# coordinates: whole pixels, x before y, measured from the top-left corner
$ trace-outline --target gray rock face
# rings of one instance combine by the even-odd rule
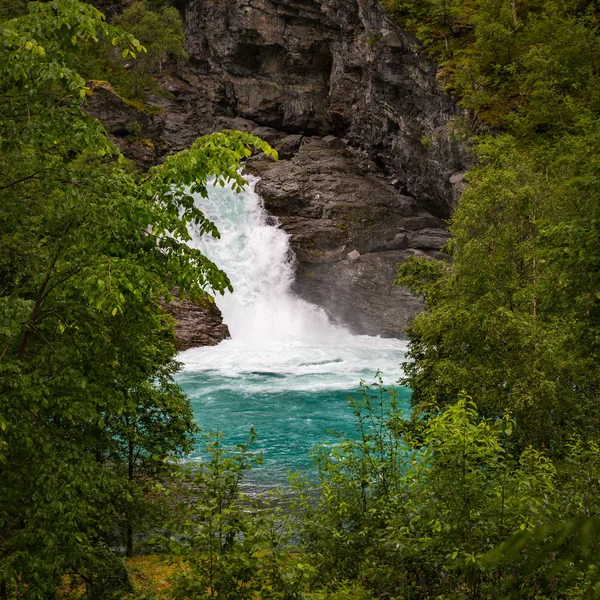
[[[349,149],[338,139],[305,138],[296,156],[289,161],[270,162],[257,158],[250,162],[249,169],[258,171],[262,177],[256,188],[269,212],[277,216],[281,225],[291,235],[291,244],[297,260],[296,292],[302,297],[324,307],[332,318],[350,327],[354,333],[402,337],[406,326],[412,317],[423,305],[405,290],[392,286],[397,274],[397,265],[406,261],[409,256],[417,254],[438,257],[440,248],[449,240],[442,220],[428,212],[413,198],[403,195],[383,177],[372,172],[373,165]]]
[[[168,146],[161,137],[163,129],[163,114],[154,114],[141,110],[133,103],[128,103],[117,95],[109,84],[102,82],[96,82],[90,86],[92,92],[87,105],[87,113],[101,120],[110,138],[118,144],[124,154],[142,168],[148,168],[157,164],[161,155],[168,150]]]
[[[461,190],[451,178],[466,168],[464,150],[458,141],[457,119],[462,115],[454,103],[436,86],[435,67],[418,52],[418,44],[410,35],[391,24],[373,0],[190,0],[179,0],[178,5],[184,17],[190,61],[162,75],[162,85],[171,92],[173,99],[155,98],[151,102],[164,110],[155,138],[165,142],[158,153],[187,148],[197,136],[227,127],[253,131],[270,141],[281,132],[299,135],[334,135],[366,153],[380,169],[392,176],[401,192],[414,196],[432,213],[447,218]],[[113,14],[117,0],[100,0],[96,4]],[[297,138],[282,145],[283,158],[295,149]],[[124,8],[129,0],[120,0]]]
[[[455,105],[440,91],[435,79],[435,68],[419,54],[415,39],[392,25],[372,0],[231,0],[224,2],[209,0],[189,0],[183,4],[191,64],[182,71],[179,89],[187,110],[167,118],[166,137],[185,124],[191,139],[204,129],[226,125],[228,117],[241,117],[257,124],[293,134],[334,135],[363,150],[382,170],[392,175],[402,192],[416,197],[424,207],[437,216],[448,217],[458,192],[450,181],[451,176],[464,169],[464,156],[456,136],[456,120],[460,115]]]
[[[249,169],[263,178],[257,190],[263,195],[267,208],[290,234],[297,259],[297,293],[326,308],[330,315],[361,333],[401,336],[407,322],[421,304],[405,291],[392,287],[397,265],[413,253],[436,256],[448,237],[444,224],[464,186],[462,175],[468,166],[464,147],[458,141],[457,122],[462,113],[436,85],[434,66],[420,54],[414,38],[391,24],[373,0],[179,0],[177,4],[185,20],[189,62],[166,70],[160,81],[173,97],[149,99],[161,113],[140,116],[141,136],[154,142],[153,152],[123,134],[135,114],[120,115],[103,90],[94,110],[125,152],[142,164],[157,161],[168,152],[188,147],[197,136],[226,128],[252,131],[279,149],[280,163],[252,158]],[[116,0],[106,0],[114,11]]]

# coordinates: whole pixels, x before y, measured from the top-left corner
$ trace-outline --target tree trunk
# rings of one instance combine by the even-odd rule
[[[133,528],[131,522],[131,515],[129,510],[127,515],[126,538],[126,557],[131,558],[133,555]],[[131,483],[134,478],[134,446],[133,439],[130,437],[128,444],[128,478]]]
[[[130,522],[129,517],[128,519],[126,537],[126,557],[129,558],[133,556],[133,529]]]

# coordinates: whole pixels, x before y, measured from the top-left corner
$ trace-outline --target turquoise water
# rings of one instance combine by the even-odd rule
[[[292,290],[295,268],[288,235],[265,213],[261,199],[254,191],[255,179],[250,179],[248,189],[239,195],[227,188],[209,186],[209,198],[196,197],[196,204],[217,226],[221,235],[219,239],[202,236],[192,230],[193,244],[227,273],[235,291],[215,298],[232,337],[213,347],[191,349],[178,355],[185,368],[177,379],[191,399],[198,424],[204,431],[223,431],[225,444],[234,445],[244,441],[253,425],[257,435],[255,449],[263,454],[264,464],[246,478],[249,484],[263,488],[286,482],[288,470],[306,470],[310,464],[310,451],[316,444],[327,440],[328,429],[348,434],[354,433],[354,418],[346,397],[357,389],[361,380],[371,381],[377,371],[382,371],[386,385],[393,385],[401,374],[400,365],[404,358],[405,343],[399,340],[353,335],[342,324],[333,322],[323,309],[296,297]],[[200,444],[191,459],[203,459],[202,449]],[[407,401],[408,392],[401,389],[401,396]]]
[[[245,478],[249,486],[263,489],[286,483],[288,471],[306,471],[311,467],[310,451],[319,443],[336,443],[336,437],[327,433],[333,431],[353,436],[356,429],[354,416],[348,404],[348,396],[355,394],[361,377],[370,382],[377,368],[387,366],[390,374],[386,381],[392,383],[398,375],[398,366],[392,364],[403,357],[397,340],[384,340],[362,336],[352,338],[353,345],[333,346],[286,345],[281,343],[269,346],[251,347],[230,340],[216,347],[191,350],[179,356],[186,366],[178,381],[190,397],[198,425],[205,431],[221,431],[225,445],[234,446],[246,440],[252,426],[258,435],[253,450],[262,453],[264,462]],[[409,390],[397,387],[395,392],[408,406]],[[200,443],[192,458],[202,459],[204,454]],[[394,365],[395,376],[391,374]],[[307,357],[314,353],[312,360]]]

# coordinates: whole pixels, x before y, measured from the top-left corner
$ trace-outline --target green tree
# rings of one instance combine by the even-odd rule
[[[16,593],[26,598],[52,598],[64,572],[83,572],[94,560],[103,539],[108,539],[132,488],[118,463],[129,462],[129,441],[133,441],[140,469],[149,451],[161,458],[184,451],[189,441],[190,408],[172,382],[174,349],[168,341],[169,318],[161,312],[156,302],[176,286],[193,298],[230,288],[227,276],[198,251],[188,247],[188,225],[194,224],[200,232],[218,236],[215,226],[194,206],[193,193],[206,194],[205,181],[212,176],[237,188],[245,184],[237,168],[252,146],[271,152],[258,138],[232,131],[199,139],[190,150],[171,157],[139,179],[107,139],[101,124],[85,115],[83,105],[88,89],[74,66],[82,47],[104,36],[134,56],[143,49],[134,37],[108,25],[97,9],[76,0],[29,3],[27,15],[0,22],[0,315],[0,598]],[[155,435],[167,435],[160,444]]]
[[[243,493],[242,484],[244,474],[262,462],[262,457],[253,453],[250,448],[257,437],[252,429],[247,440],[233,449],[223,446],[221,433],[204,435],[206,459],[182,474],[187,492],[187,508],[185,517],[172,525],[170,538],[160,540],[170,551],[177,570],[172,580],[173,597],[179,599],[240,598],[265,598],[296,600],[303,599],[312,570],[298,553],[292,542],[294,534],[293,526],[285,516],[285,506],[290,499],[277,499],[271,494],[262,498],[250,498]]]
[[[130,359],[120,364],[119,372],[115,376],[115,384],[122,386],[123,402],[122,412],[106,415],[105,426],[113,442],[106,452],[105,461],[110,468],[118,470],[127,481],[123,503],[117,508],[122,518],[126,555],[132,557],[134,550],[134,533],[141,534],[159,526],[168,516],[169,503],[161,501],[161,496],[156,494],[154,488],[157,480],[164,477],[169,478],[173,467],[164,458],[188,454],[193,448],[197,431],[192,411],[187,398],[171,378],[179,369],[179,364],[173,361],[172,322],[159,307],[151,306],[123,331],[121,317],[115,316],[114,342],[123,348],[123,354]],[[154,340],[152,345],[147,344],[149,339]],[[143,353],[138,353],[141,346]]]
[[[133,68],[140,73],[150,71],[161,70],[164,62],[170,58],[177,60],[186,60],[188,56],[184,48],[184,34],[181,18],[177,10],[171,6],[165,6],[156,11],[152,10],[145,0],[141,0],[134,3],[121,14],[113,20],[113,24],[130,33],[146,47],[147,53],[134,62]]]
[[[597,158],[587,150],[598,143],[597,125],[588,123],[593,129],[587,133],[567,136],[552,145],[541,141],[534,150],[522,150],[512,137],[489,139],[479,145],[480,165],[469,174],[470,184],[451,220],[452,241],[447,249],[453,260],[449,264],[414,260],[401,268],[399,283],[426,297],[427,308],[410,329],[411,344],[404,382],[414,390],[412,402],[416,406],[451,403],[461,389],[478,398],[483,414],[499,416],[508,408],[518,420],[522,447],[530,443],[560,453],[568,436],[577,431],[585,437],[598,435],[598,278],[598,254]]]
[[[599,15],[596,2],[589,0],[382,0],[383,5],[396,20],[413,30],[428,51],[440,62],[440,77],[445,84],[476,117],[493,126],[504,126],[519,134],[543,133],[571,128],[582,111],[598,109],[600,99],[599,74],[600,56]]]
[[[317,482],[301,478],[294,481],[295,490],[298,495],[297,507],[300,514],[298,527],[304,544],[303,550],[318,567],[315,580],[316,585],[329,585],[333,582],[353,581],[358,580],[367,555],[373,548],[384,525],[390,498],[397,493],[409,461],[406,443],[394,432],[402,422],[394,391],[387,389],[379,376],[371,386],[362,381],[360,392],[348,400],[355,417],[358,438],[339,436],[332,451],[330,444],[317,447],[313,455],[318,476]]]
[[[504,130],[473,140],[475,166],[467,176],[468,186],[450,222],[452,239],[446,248],[450,261],[411,260],[399,270],[399,283],[425,298],[426,308],[410,329],[409,357],[402,382],[413,389],[414,427],[432,418],[431,406],[452,407],[462,390],[477,398],[480,418],[500,419],[507,409],[516,417],[515,433],[502,446],[514,454],[542,449],[553,457],[557,473],[553,480],[552,508],[537,527],[530,526],[483,559],[484,571],[492,565],[504,574],[495,594],[524,597],[580,597],[597,595],[596,550],[589,540],[596,528],[597,505],[591,500],[598,483],[594,474],[598,433],[598,327],[599,291],[598,160],[592,149],[598,146],[600,19],[597,3],[585,0],[459,0],[455,2],[382,0],[392,16],[412,29],[430,54],[440,61],[439,78],[478,122]],[[507,561],[518,561],[512,576],[506,574]],[[532,497],[532,503],[548,498],[540,489]],[[442,15],[440,6],[453,8]]]
[[[436,264],[414,259],[401,269],[399,282],[425,297],[428,307],[411,328],[410,358],[403,381],[413,389],[413,406],[452,403],[462,389],[477,399],[484,416],[501,416],[509,408],[519,422],[520,439],[514,441],[524,447],[529,443],[560,453],[573,430],[587,437],[598,433],[598,266],[597,158],[588,150],[598,145],[600,23],[597,3],[581,0],[428,0],[424,2],[384,0],[383,4],[395,18],[412,28],[430,53],[440,61],[440,78],[475,118],[494,126],[502,126],[509,134],[472,139],[476,164],[467,177],[469,184],[449,224],[453,239],[447,248],[453,264]]]
[[[343,437],[338,444],[322,446],[315,456],[319,480],[300,484],[298,531],[306,558],[314,570],[313,583],[334,587],[342,580],[359,581],[377,597],[396,597],[409,599],[502,597],[506,590],[518,589],[521,598],[581,598],[595,579],[587,570],[593,559],[589,551],[594,539],[588,537],[584,547],[578,547],[577,530],[572,528],[561,538],[561,525],[547,525],[585,517],[594,522],[600,508],[593,492],[598,487],[598,447],[573,438],[566,447],[566,466],[551,460],[547,454],[529,447],[519,454],[510,453],[510,440],[519,431],[509,414],[500,419],[482,419],[474,403],[462,398],[442,411],[431,406],[423,418],[407,422],[394,405],[394,394],[377,381],[351,402],[357,418],[358,437]],[[541,551],[524,560],[521,551],[533,539]],[[586,474],[575,484],[575,465]]]
[[[143,101],[149,93],[168,95],[168,91],[161,87],[158,77],[167,61],[177,61],[186,60],[184,28],[181,17],[176,9],[167,2],[147,2],[143,0],[132,4],[114,18],[112,24],[133,35],[143,46],[143,51],[131,55],[128,47],[115,47],[113,38],[100,33],[98,40],[82,45],[77,58],[77,66],[80,73],[88,80],[101,82],[108,81],[113,87],[116,93],[126,100]],[[151,107],[143,107],[147,110],[155,110]]]
[[[201,599],[219,597],[253,598],[259,587],[259,559],[257,553],[261,545],[261,541],[257,526],[260,516],[250,512],[250,504],[246,506],[240,488],[244,473],[262,460],[260,456],[254,456],[250,449],[255,436],[252,430],[246,443],[238,445],[234,454],[223,447],[221,433],[206,436],[206,450],[209,456],[208,461],[190,473],[191,495],[190,506],[186,521],[175,525],[179,532],[168,541],[170,551],[177,557],[183,557],[183,561],[178,561],[178,572],[174,579],[174,598]]]

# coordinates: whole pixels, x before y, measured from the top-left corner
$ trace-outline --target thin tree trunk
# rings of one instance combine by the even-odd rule
[[[29,317],[22,340],[17,352],[17,356],[18,360],[22,361],[29,341],[31,336],[32,329],[36,323],[40,313],[42,304],[47,294],[47,287],[50,281],[54,269],[59,259],[62,252],[62,246],[60,246],[57,251],[50,265],[37,295],[34,307]],[[65,230],[65,235],[68,233],[74,222],[74,220],[72,220]]]
[[[126,532],[126,556],[129,558],[133,556],[134,545],[133,542],[133,528],[131,522],[131,516],[128,510]],[[128,444],[128,478],[131,483],[134,477],[134,446],[133,441],[130,437]]]
[[[518,21],[516,5],[516,0],[512,0],[511,4],[512,8],[513,22],[516,29],[518,26]]]
[[[533,307],[533,317],[536,318],[538,310],[537,293],[535,293],[535,287],[537,283],[537,263],[535,257],[533,259],[533,282],[534,286]]]
[[[126,544],[126,557],[130,559],[133,555],[134,548],[133,543],[133,529],[128,519],[126,537],[127,535]]]
[[[54,259],[38,293],[34,307],[29,317],[23,337],[17,353],[18,360],[22,361],[31,335],[32,329],[38,319],[45,291],[51,276],[52,272],[60,253],[60,250]]]

